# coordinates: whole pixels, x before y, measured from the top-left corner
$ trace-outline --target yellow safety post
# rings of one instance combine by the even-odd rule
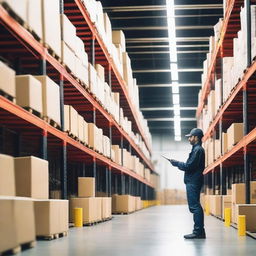
[[[161,204],[160,200],[157,200],[156,205],[158,206],[162,205]]]
[[[81,208],[75,208],[73,209],[74,215],[74,223],[75,227],[83,227],[83,209]]]
[[[238,235],[241,236],[245,236],[246,234],[246,216],[244,215],[239,215],[238,218]]]
[[[207,202],[209,201],[205,202],[205,213],[208,217],[210,215],[210,211],[209,202]]]
[[[224,218],[225,222],[224,222],[226,227],[230,227],[231,221],[231,208],[225,208],[224,213]]]

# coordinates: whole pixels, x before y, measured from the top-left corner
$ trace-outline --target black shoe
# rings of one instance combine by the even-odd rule
[[[192,233],[192,234],[185,235],[184,238],[187,239],[205,239],[206,237],[205,233],[199,234]]]

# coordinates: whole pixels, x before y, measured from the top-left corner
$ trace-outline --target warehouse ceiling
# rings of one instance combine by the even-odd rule
[[[145,0],[141,1],[133,0],[101,0],[105,11],[110,17],[113,29],[122,29],[126,37],[126,47],[132,62],[133,75],[137,80],[139,86],[140,100],[140,107],[144,116],[148,121],[149,127],[152,134],[167,133],[174,137],[174,124],[173,119],[174,115],[172,98],[169,45],[167,19],[166,4],[165,0]],[[181,137],[191,129],[196,126],[196,109],[198,102],[198,93],[201,87],[201,75],[203,67],[203,62],[206,58],[206,54],[209,50],[209,45],[208,41],[209,37],[214,34],[213,27],[223,15],[222,0],[175,0],[175,12],[177,56],[178,64],[180,92],[180,97]]]

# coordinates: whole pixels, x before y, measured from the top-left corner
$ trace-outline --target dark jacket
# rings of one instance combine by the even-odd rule
[[[196,184],[200,185],[203,184],[203,172],[205,168],[205,152],[200,142],[199,144],[193,145],[190,155],[189,153],[189,157],[186,162],[187,163],[181,162],[178,161],[175,165],[180,169],[180,170],[185,171],[184,179],[184,183],[187,184]]]

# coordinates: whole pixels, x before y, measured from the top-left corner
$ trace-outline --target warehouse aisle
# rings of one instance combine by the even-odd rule
[[[225,228],[222,222],[212,217],[206,217],[206,229],[208,238],[205,240],[184,240],[183,235],[191,231],[192,222],[191,217],[187,210],[187,206],[160,206],[151,208],[126,216],[115,216],[113,220],[93,227],[85,227],[80,229],[70,228],[69,236],[61,239],[49,242],[45,241],[39,241],[36,247],[30,250],[25,251],[17,255],[28,256],[54,256],[59,255],[64,256],[68,255],[107,256],[140,256],[144,255],[151,256],[181,255],[194,256],[238,255],[255,255],[256,245],[255,240],[248,237],[238,238],[237,231],[233,228]]]

